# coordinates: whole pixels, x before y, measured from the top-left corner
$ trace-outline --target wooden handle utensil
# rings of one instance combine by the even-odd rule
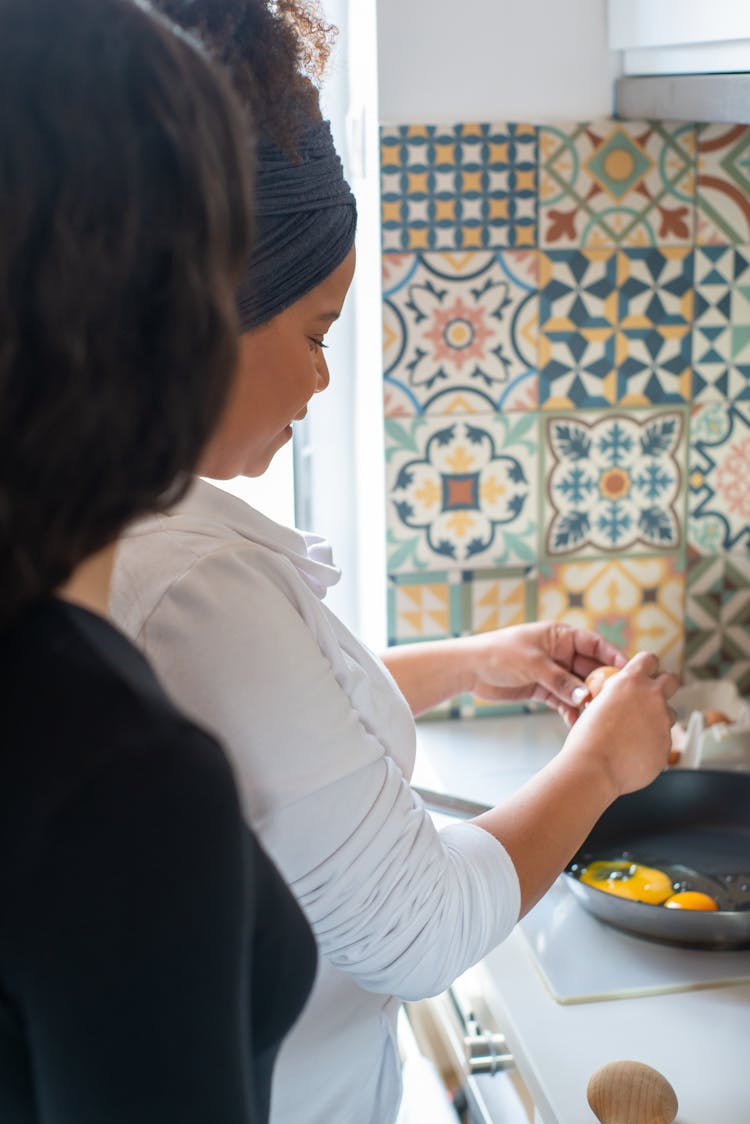
[[[587,1087],[587,1097],[590,1107],[601,1124],[672,1124],[678,1112],[677,1097],[671,1085],[661,1073],[645,1064],[636,1061],[620,1060],[605,1064],[592,1074]]]

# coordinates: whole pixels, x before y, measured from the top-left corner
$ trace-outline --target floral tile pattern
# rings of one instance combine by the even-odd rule
[[[750,400],[750,244],[732,246],[711,246],[695,250],[695,316],[693,332],[694,401],[705,401],[733,399]]]
[[[544,450],[547,461],[545,473],[545,554],[551,558],[569,555],[586,556],[627,552],[638,554],[678,550],[683,544],[683,512],[685,485],[685,417],[682,411],[649,411],[642,415],[619,413],[566,415],[547,418]]]
[[[447,414],[535,408],[538,310],[536,251],[493,251],[384,255],[384,354],[386,415]]]
[[[539,399],[544,409],[617,405],[637,406],[690,400],[692,387],[691,356],[691,328],[693,316],[693,267],[691,251],[683,246],[632,250],[563,250],[540,254],[540,310]]]
[[[536,512],[537,416],[524,414],[406,420],[386,418],[388,568],[391,573],[438,569],[459,569],[533,563],[535,554]]]
[[[697,156],[697,215],[696,244],[701,245],[744,243],[750,242],[750,127],[743,125],[719,124],[706,124],[698,127]]]
[[[687,678],[729,677],[750,696],[750,125],[599,120],[559,125],[507,124],[403,125],[381,129],[382,236],[389,631],[393,643],[478,632],[549,617],[600,630],[626,651],[653,649],[666,666]],[[448,701],[430,715],[473,716],[510,709],[465,696]]]
[[[686,680],[691,681],[702,678],[728,679],[736,683],[742,695],[750,693],[750,559],[741,555],[732,554],[690,560],[688,565],[686,611]]]
[[[691,446],[689,470],[689,516],[688,523],[689,543],[696,553],[706,556],[727,552],[749,553],[750,549],[750,406],[744,404],[713,403],[695,408],[691,421]]]
[[[560,620],[577,627],[596,629],[630,656],[640,650],[654,651],[665,669],[679,673],[684,663],[684,629],[685,575],[675,557],[654,557],[644,558],[621,558],[599,561],[578,561],[552,566],[540,577],[538,597],[538,618]]]
[[[695,219],[695,127],[691,124],[604,120],[567,126],[544,126],[539,129],[540,193],[539,213],[540,247],[600,247],[690,244],[693,236]]]
[[[465,124],[454,126],[415,125],[381,128],[381,192],[383,251],[430,250],[499,247],[530,247],[536,245],[536,209],[537,129],[523,124]]]

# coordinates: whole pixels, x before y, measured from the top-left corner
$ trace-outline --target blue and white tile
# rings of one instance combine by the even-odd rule
[[[596,413],[587,411],[545,418],[544,457],[545,534],[544,551],[547,558],[606,556],[625,551],[632,555],[680,551],[685,544],[684,521],[687,416],[685,410],[655,410]]]

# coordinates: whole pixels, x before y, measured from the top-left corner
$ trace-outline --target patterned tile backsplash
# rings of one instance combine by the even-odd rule
[[[750,695],[750,126],[599,120],[555,126],[518,123],[390,126],[381,128],[382,237],[389,628],[391,643],[459,635],[545,617],[597,629],[628,652],[647,648],[687,681],[705,677],[731,678]],[[498,710],[469,697],[450,701],[441,712],[466,716]]]

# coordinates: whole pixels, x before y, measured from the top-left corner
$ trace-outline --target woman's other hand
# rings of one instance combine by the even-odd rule
[[[468,691],[487,701],[540,701],[559,711],[569,725],[578,717],[578,704],[587,692],[583,680],[596,667],[608,664],[622,669],[628,661],[622,652],[597,633],[558,622],[543,621],[504,628],[468,637],[415,643],[392,648],[382,657],[409,702],[414,715],[454,696]]]
[[[472,651],[476,679],[470,690],[481,699],[500,701],[533,700],[543,702],[558,711],[570,726],[579,715],[578,705],[585,693],[584,679],[596,667],[606,665],[624,668],[627,662],[625,655],[598,633],[557,622],[543,621],[516,626],[478,635],[458,642],[467,645],[467,654]]]

